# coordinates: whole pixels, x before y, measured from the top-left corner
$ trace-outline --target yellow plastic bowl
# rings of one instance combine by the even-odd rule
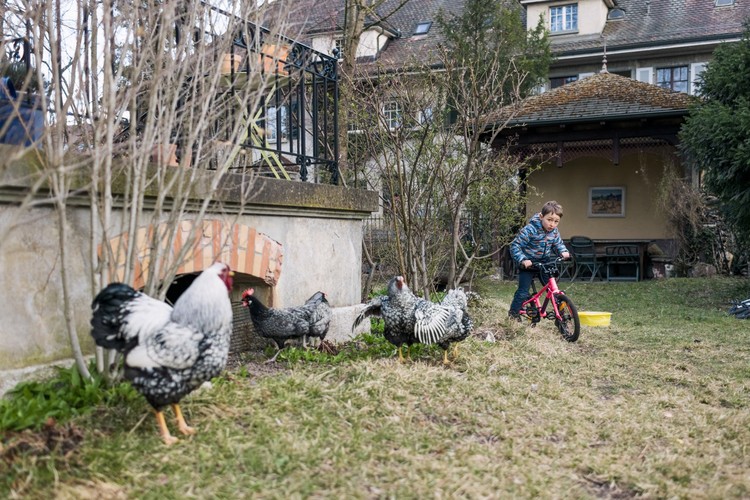
[[[583,311],[578,312],[580,324],[588,326],[610,326],[611,312]]]

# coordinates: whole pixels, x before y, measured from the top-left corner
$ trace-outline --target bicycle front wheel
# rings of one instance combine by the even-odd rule
[[[555,296],[556,302],[561,319],[556,318],[555,324],[564,339],[569,342],[576,342],[580,333],[580,323],[577,310],[571,299],[562,293]]]

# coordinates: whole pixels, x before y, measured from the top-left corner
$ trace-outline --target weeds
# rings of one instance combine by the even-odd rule
[[[100,404],[116,404],[122,401],[126,401],[139,396],[129,384],[121,384],[108,388],[103,377],[96,373],[93,364],[89,371],[94,374],[91,381],[83,380],[75,366],[68,368],[58,368],[56,376],[49,380],[22,383],[15,387],[6,398],[0,399],[0,430],[20,430],[28,428],[39,429],[50,419],[66,421],[89,410]]]
[[[2,497],[123,498],[499,498],[747,498],[750,494],[750,460],[746,451],[750,443],[750,343],[745,322],[725,313],[732,299],[747,297],[750,287],[747,280],[679,279],[633,283],[562,283],[580,309],[613,311],[612,324],[606,328],[584,327],[578,343],[563,342],[552,323],[532,328],[506,320],[505,312],[516,285],[512,283],[486,283],[474,312],[478,328],[494,333],[495,343],[473,336],[460,344],[459,358],[448,368],[427,347],[409,363],[399,363],[394,349],[375,333],[343,346],[334,354],[288,349],[288,360],[269,365],[245,360],[216,380],[211,389],[196,391],[182,402],[188,420],[199,432],[168,448],[161,444],[144,400],[124,397],[98,402],[93,410],[74,415],[69,422],[3,440],[0,463],[10,471],[0,483]],[[16,446],[22,435],[27,446]]]

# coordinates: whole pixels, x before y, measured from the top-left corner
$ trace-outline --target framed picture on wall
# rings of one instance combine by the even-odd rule
[[[625,217],[625,187],[589,187],[588,212],[588,216],[593,217]]]

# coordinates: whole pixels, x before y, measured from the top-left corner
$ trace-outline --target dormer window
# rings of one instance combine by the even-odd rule
[[[715,0],[715,4],[717,7],[726,6],[730,6],[734,5],[734,0]]]
[[[414,35],[422,35],[426,34],[430,30],[432,23],[432,21],[426,21],[418,23],[414,32]]]
[[[624,10],[619,8],[615,8],[611,10],[610,10],[608,14],[607,19],[611,21],[624,19],[625,15]]]
[[[550,29],[551,33],[560,33],[578,31],[578,4],[568,4],[570,5],[565,5],[550,7]]]

